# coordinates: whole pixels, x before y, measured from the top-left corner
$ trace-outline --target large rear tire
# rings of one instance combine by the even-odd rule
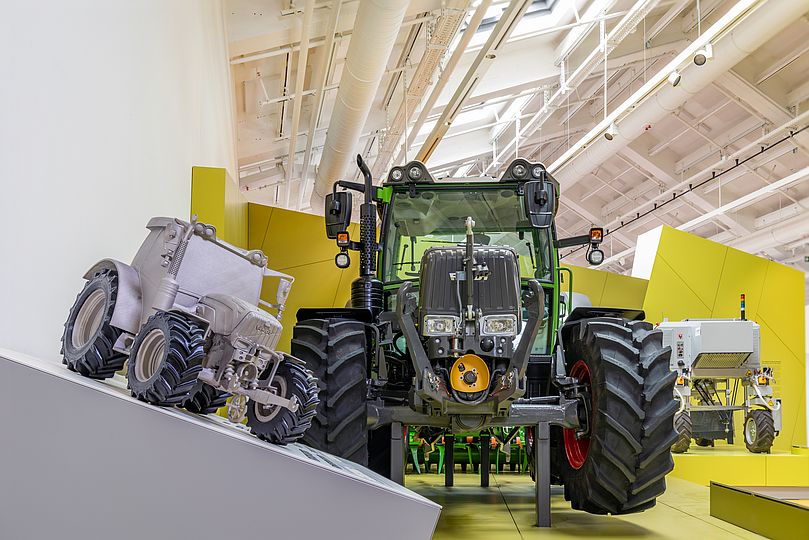
[[[188,400],[189,394],[197,382],[197,377],[202,368],[202,361],[205,357],[204,344],[204,329],[194,321],[175,313],[158,312],[147,320],[136,337],[130,354],[127,377],[132,395],[141,400],[160,406],[171,406],[178,405]]]
[[[264,405],[253,400],[248,403],[247,414],[247,425],[256,436],[274,444],[284,445],[298,441],[311,426],[318,404],[318,389],[316,381],[310,372],[298,364],[284,360],[278,368],[271,384],[277,391],[280,396],[287,399],[296,398],[299,406],[295,412],[281,406]],[[262,377],[269,377],[270,366]]]
[[[673,461],[670,449],[679,436],[674,429],[674,416],[679,406],[672,393],[676,375],[669,368],[670,348],[662,346],[662,334],[648,323],[617,318],[595,318],[562,329],[569,374],[577,378],[590,389],[585,398],[589,405],[584,414],[589,424],[589,434],[578,439],[574,430],[564,430],[561,461],[561,474],[566,496],[574,508],[597,514],[623,514],[641,511],[654,506],[656,498],[665,491],[665,475],[673,469]]]
[[[684,453],[688,451],[691,441],[693,428],[690,414],[686,411],[680,411],[675,414],[674,423],[675,429],[679,436],[677,441],[672,447],[671,451],[674,453]]]
[[[312,447],[363,465],[368,466],[367,393],[367,358],[365,325],[357,321],[338,319],[312,319],[298,322],[294,328],[291,349],[293,356],[301,359],[318,380],[320,401],[311,428],[303,435],[303,442]]]
[[[86,283],[70,310],[62,338],[63,363],[72,371],[93,379],[104,379],[112,377],[116,371],[123,369],[127,356],[112,349],[122,331],[110,325],[116,301],[118,288],[118,275],[112,270],[102,270]]]

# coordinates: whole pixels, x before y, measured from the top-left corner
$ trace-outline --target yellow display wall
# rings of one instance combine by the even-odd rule
[[[248,206],[237,185],[228,175],[225,169],[208,167],[192,167],[191,215],[197,215],[199,220],[216,227],[218,237],[232,244],[247,249],[248,213]]]
[[[594,306],[603,306],[621,308],[642,309],[648,284],[647,280],[596,270],[590,268],[568,265],[562,265],[573,272],[573,291],[586,295]],[[561,291],[566,292],[569,286],[567,273],[562,272]]]
[[[248,224],[247,247],[251,249],[262,249],[268,257],[268,265],[273,269],[292,275],[295,279],[283,319],[284,330],[279,345],[280,350],[288,352],[297,309],[301,307],[344,307],[349,300],[351,282],[358,276],[357,261],[353,259],[351,267],[342,271],[335,266],[334,258],[338,250],[334,242],[326,237],[323,218],[309,214],[252,203],[248,204]],[[348,231],[352,237],[358,236],[358,226],[352,223]],[[275,287],[267,287],[273,292]],[[268,301],[275,301],[270,298],[264,298]]]

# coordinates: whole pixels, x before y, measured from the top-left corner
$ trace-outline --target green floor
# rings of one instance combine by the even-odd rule
[[[617,517],[592,515],[572,510],[562,495],[561,488],[554,487],[552,502],[553,529],[543,530],[534,527],[533,484],[527,476],[514,473],[505,473],[491,476],[491,487],[480,488],[478,475],[455,473],[455,488],[443,487],[443,475],[432,474],[408,475],[406,479],[407,487],[442,505],[442,513],[434,535],[434,539],[492,540],[530,538],[563,538],[606,537],[611,540],[622,538],[669,538],[681,540],[685,538],[762,538],[757,535],[709,516],[709,488],[680,479],[669,478],[667,491],[654,508],[643,513]]]

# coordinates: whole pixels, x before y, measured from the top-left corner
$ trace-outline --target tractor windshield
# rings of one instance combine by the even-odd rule
[[[506,246],[514,248],[518,255],[521,277],[552,281],[552,265],[550,230],[533,228],[526,217],[521,198],[512,186],[472,186],[464,185],[418,186],[413,197],[409,191],[394,192],[387,212],[382,273],[383,282],[396,282],[418,278],[422,254],[430,247],[459,245],[466,242],[465,220],[470,215],[474,221],[475,244]]]

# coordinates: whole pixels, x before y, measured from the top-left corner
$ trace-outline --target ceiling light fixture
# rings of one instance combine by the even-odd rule
[[[618,133],[617,125],[613,122],[606,131],[605,130],[604,136],[608,141],[612,141]]]
[[[705,47],[697,51],[696,52],[693,59],[694,63],[698,66],[702,66],[709,60],[713,58],[713,51],[712,46],[709,42]]]
[[[673,86],[678,86],[681,81],[681,74],[676,70],[675,70],[671,72],[671,73],[668,77],[668,82]]]

